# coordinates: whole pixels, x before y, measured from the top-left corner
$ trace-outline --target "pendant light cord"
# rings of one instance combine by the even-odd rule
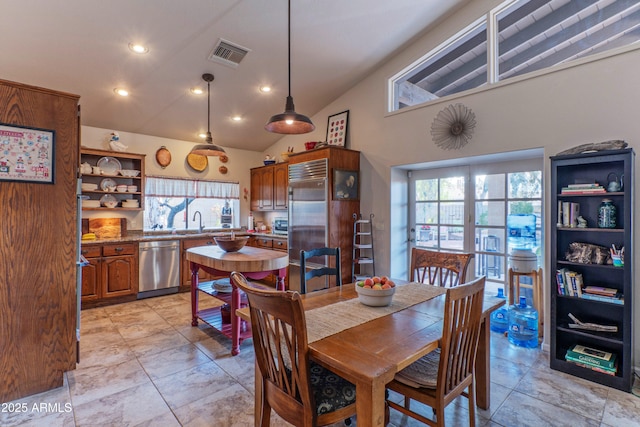
[[[291,96],[291,0],[288,0],[288,94],[290,98]]]
[[[210,83],[208,80],[207,84],[208,98],[208,112],[207,116],[208,124],[207,128],[208,130],[208,134],[210,134]]]

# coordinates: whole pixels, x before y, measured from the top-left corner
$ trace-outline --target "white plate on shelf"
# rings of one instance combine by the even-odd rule
[[[110,191],[112,192],[116,190],[117,184],[114,180],[110,178],[106,178],[101,181],[100,186],[101,190],[106,191]]]
[[[102,196],[100,200],[100,203],[104,206],[109,208],[113,208],[117,206],[118,202],[118,201],[113,195],[107,194],[103,196]]]
[[[121,164],[118,159],[108,156],[107,157],[103,157],[98,160],[97,165],[100,169],[103,175],[117,176],[122,168]]]

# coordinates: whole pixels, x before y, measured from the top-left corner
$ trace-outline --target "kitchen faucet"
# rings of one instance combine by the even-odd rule
[[[199,224],[198,229],[199,233],[202,233],[203,229],[202,218],[201,212],[199,211],[195,211],[194,214],[192,221],[195,221],[196,217],[196,214],[199,215]]]

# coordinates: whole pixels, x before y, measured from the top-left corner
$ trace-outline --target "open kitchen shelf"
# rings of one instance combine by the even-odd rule
[[[91,200],[100,200],[104,195],[108,194],[114,196],[117,200],[119,205],[114,208],[102,207],[83,207],[83,210],[100,211],[112,210],[123,211],[140,211],[144,209],[145,163],[145,154],[140,154],[109,151],[82,147],[80,154],[80,164],[87,163],[92,166],[96,166],[99,160],[104,157],[112,157],[118,160],[124,170],[137,170],[141,173],[136,177],[129,177],[118,175],[115,176],[89,173],[80,175],[83,183],[92,183],[97,185],[99,189],[92,191],[82,191],[82,195]],[[107,178],[112,179],[118,185],[133,185],[137,186],[138,191],[132,192],[103,191],[100,187],[101,182]],[[135,208],[121,206],[124,200],[137,200],[139,206]]]

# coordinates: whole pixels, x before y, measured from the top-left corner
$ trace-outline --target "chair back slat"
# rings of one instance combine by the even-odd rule
[[[467,270],[470,262],[475,254],[467,253],[441,252],[418,248],[412,248],[411,258],[410,275],[410,280],[416,282],[426,283],[439,286],[448,287],[454,287],[466,281]]]
[[[300,293],[307,293],[307,282],[313,278],[327,276],[326,284],[323,288],[329,287],[332,284],[342,287],[341,262],[341,253],[339,247],[333,248],[322,247],[306,251],[300,250]],[[310,268],[309,260],[317,257],[327,257],[326,265],[314,268]],[[321,262],[326,263],[323,259]]]
[[[483,276],[471,282],[455,287],[447,289],[440,360],[438,384],[442,384],[442,387],[438,387],[438,392],[445,396],[454,390],[461,384],[468,382],[473,375],[475,359],[477,351],[484,295],[485,277]]]

